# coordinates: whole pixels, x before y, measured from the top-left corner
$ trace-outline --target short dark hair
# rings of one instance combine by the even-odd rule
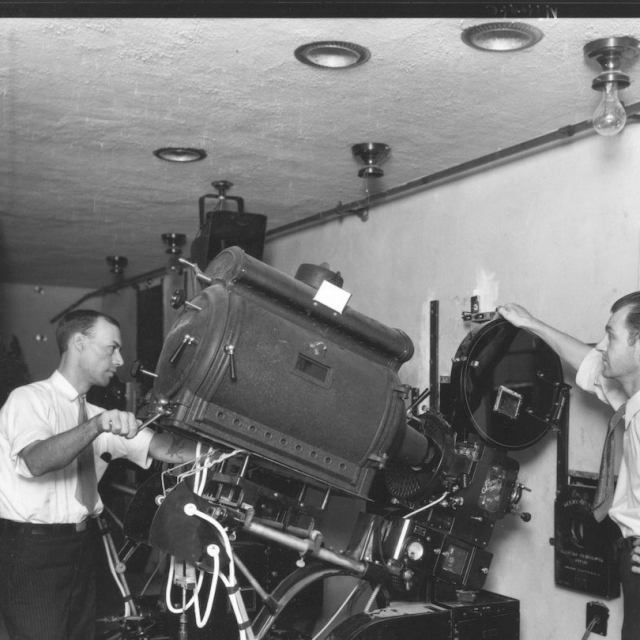
[[[624,308],[629,308],[626,318],[626,325],[630,335],[629,343],[633,345],[640,337],[640,291],[636,291],[623,296],[614,303],[611,308],[611,312],[614,313]]]
[[[56,329],[56,341],[61,356],[67,350],[69,340],[74,333],[80,333],[90,336],[98,320],[102,318],[111,324],[119,328],[120,324],[112,317],[108,315],[97,311],[86,309],[79,309],[66,313],[60,321]]]

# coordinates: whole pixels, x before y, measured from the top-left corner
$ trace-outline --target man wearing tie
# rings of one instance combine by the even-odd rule
[[[637,640],[640,636],[640,567],[636,564],[640,559],[640,554],[633,553],[635,539],[640,532],[640,293],[635,291],[614,302],[604,336],[594,348],[540,321],[519,305],[510,303],[498,307],[497,311],[507,320],[516,326],[529,331],[543,340],[568,364],[577,370],[576,381],[577,385],[608,403],[616,410],[606,437],[600,474],[600,480],[594,503],[594,515],[599,521],[608,515],[620,528],[623,537],[620,555],[620,565],[624,602],[624,617],[621,640]],[[612,441],[618,421],[624,425],[623,452],[615,493],[606,486],[607,477],[613,484]]]
[[[108,464],[105,460],[125,457],[143,468],[148,468],[152,458],[171,463],[187,462],[195,457],[195,444],[165,433],[160,434],[148,429],[138,433],[140,423],[132,413],[116,410],[105,410],[86,402],[85,395],[93,385],[106,387],[122,363],[120,330],[117,321],[106,315],[88,309],[69,312],[60,322],[56,331],[56,340],[61,354],[59,366],[49,379],[14,389],[0,412],[0,606],[10,638],[24,640],[90,640],[94,637],[95,615],[95,562],[93,540],[94,517],[104,509],[96,487]]]

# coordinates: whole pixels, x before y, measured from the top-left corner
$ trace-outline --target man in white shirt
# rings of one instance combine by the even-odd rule
[[[100,513],[103,507],[96,486],[108,464],[103,458],[125,457],[144,468],[149,466],[152,458],[171,463],[187,462],[195,457],[195,444],[165,433],[155,433],[149,429],[138,432],[140,423],[132,413],[116,410],[105,410],[85,402],[85,395],[93,385],[106,387],[122,363],[120,330],[117,320],[94,311],[79,310],[68,313],[58,324],[56,337],[61,356],[59,367],[49,379],[24,386],[13,391],[0,411],[0,606],[10,638],[18,640],[90,640],[94,637],[95,615],[95,572],[92,517]]]
[[[625,403],[623,453],[612,505],[607,515],[620,527],[623,539],[620,557],[620,565],[624,602],[624,617],[621,640],[637,640],[640,636],[640,578],[634,560],[633,547],[636,536],[640,535],[640,292],[634,292],[623,297],[614,303],[604,336],[594,348],[540,321],[519,305],[511,303],[498,307],[497,311],[512,324],[525,329],[544,340],[565,362],[577,370],[576,383],[588,392],[593,393],[617,410]]]

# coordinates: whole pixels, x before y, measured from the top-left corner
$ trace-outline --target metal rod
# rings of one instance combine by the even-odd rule
[[[302,554],[310,553],[311,556],[334,565],[347,569],[351,572],[360,577],[365,573],[367,567],[366,563],[355,560],[339,554],[322,547],[314,551],[312,541],[300,539],[293,536],[252,521],[244,525],[245,530],[258,536],[277,543],[295,550]]]
[[[440,396],[439,363],[439,300],[432,300],[430,304],[430,360],[429,365],[430,387],[432,391],[430,402],[430,408],[435,411],[440,411]]]
[[[163,411],[159,412],[157,412],[154,416],[142,424],[138,429],[138,433],[144,429],[148,427],[155,422],[161,417],[167,415],[167,412]]]
[[[254,589],[260,598],[262,602],[267,602],[269,599],[269,595],[260,584],[236,553],[232,553],[234,563]]]
[[[407,411],[407,413],[412,413],[431,393],[431,389],[427,388],[422,392],[410,406]]]
[[[556,142],[564,142],[578,134],[590,131],[595,134],[591,120],[586,120],[573,125],[566,125],[555,131],[454,166],[369,196],[365,198],[329,209],[267,231],[265,237],[267,241],[303,228],[308,228],[353,215],[359,215],[365,210],[376,204],[391,200],[421,188],[430,188],[449,180],[457,178],[474,171]],[[640,101],[625,108],[627,115],[632,116],[640,111]]]

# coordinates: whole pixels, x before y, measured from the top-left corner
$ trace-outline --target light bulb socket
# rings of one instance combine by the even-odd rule
[[[354,156],[365,162],[366,166],[358,171],[359,178],[370,177],[376,178],[384,176],[384,171],[378,166],[388,159],[392,149],[387,145],[383,143],[360,143],[352,146],[352,152]]]
[[[629,75],[612,69],[611,71],[604,71],[594,78],[592,82],[592,89],[599,91],[604,91],[608,84],[614,84],[619,91],[626,88],[631,84]]]
[[[363,168],[358,171],[358,177],[363,178],[367,177],[371,177],[376,178],[384,176],[384,171],[380,167],[376,165],[370,165]]]

